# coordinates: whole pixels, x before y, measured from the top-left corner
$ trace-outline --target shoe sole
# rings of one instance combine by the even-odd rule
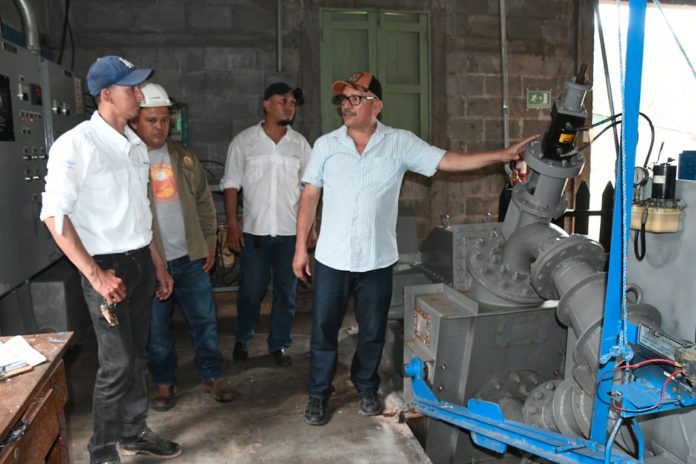
[[[384,411],[383,408],[378,411],[372,412],[365,411],[362,409],[359,410],[359,414],[361,415],[368,416],[373,416],[382,415],[383,411]]]
[[[141,450],[136,451],[128,450],[120,446],[119,447],[120,453],[125,456],[145,455],[160,459],[172,459],[177,457],[181,455],[183,450],[180,448],[177,453],[169,455],[162,455],[147,451],[139,451]]]
[[[205,391],[209,394],[210,394],[213,399],[218,402],[222,403],[226,403],[234,400],[238,396],[233,396],[228,399],[221,398],[214,395],[211,389],[204,385],[202,385]]]
[[[151,406],[153,410],[160,412],[162,412],[170,410],[174,407],[175,404],[173,402],[172,404],[164,406],[157,406],[153,405]]]
[[[304,418],[304,422],[309,425],[314,426],[322,426],[328,423],[329,422],[329,418],[328,417],[323,420],[324,421],[317,422],[311,421],[306,418]]]

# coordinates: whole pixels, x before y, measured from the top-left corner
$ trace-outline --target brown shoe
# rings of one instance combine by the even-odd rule
[[[152,408],[157,411],[165,411],[170,409],[175,405],[174,385],[163,385],[156,385],[155,395],[152,401]]]
[[[202,384],[208,391],[216,401],[221,402],[228,402],[235,398],[235,394],[232,389],[226,381],[222,378],[212,380],[203,380]]]

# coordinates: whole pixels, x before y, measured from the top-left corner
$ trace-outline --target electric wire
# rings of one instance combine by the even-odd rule
[[[68,16],[70,4],[70,0],[65,0],[64,5],[65,10],[64,15],[63,21],[60,47],[60,51],[59,55],[57,59],[57,64],[62,64],[63,55],[64,51],[67,34],[68,22]]]
[[[693,74],[694,78],[696,78],[696,71],[694,67],[689,59],[687,54],[670,23],[662,8],[659,0],[653,0],[656,6],[661,14],[671,33],[680,50]]]
[[[603,129],[591,139],[591,141],[563,155],[563,157],[569,157],[583,151],[593,143],[610,128],[622,123],[622,119],[623,113],[618,113],[618,114],[611,116],[590,125],[580,127],[573,130],[575,132],[585,131],[597,127],[610,121],[613,123]],[[650,130],[650,142],[644,165],[646,167],[654,147],[655,135],[655,128],[653,122],[646,114],[639,112],[639,116],[645,119],[649,126]]]
[[[610,394],[602,392],[600,389],[602,383],[608,379],[607,373],[611,373],[615,374],[618,371],[628,371],[642,367],[651,364],[667,364],[674,367],[681,367],[681,365],[673,360],[661,358],[648,359],[634,364],[628,364],[616,366],[613,370],[605,372],[596,382],[596,398],[604,404],[609,404],[615,409],[622,412],[637,414],[649,411],[655,409],[664,404],[679,403],[676,399],[665,401],[666,389],[668,385],[676,376],[685,374],[685,370],[678,369],[668,375],[661,388],[660,396],[658,400],[655,404],[644,408],[634,409],[623,408],[614,403]]]
[[[598,35],[600,42],[601,54],[604,71],[610,114],[615,115],[614,101],[613,97],[611,81],[605,44],[604,35],[599,8],[599,2],[595,2],[594,9],[595,7],[595,15],[597,20],[598,30]],[[617,157],[620,150],[619,136],[615,127],[613,130],[615,150]]]
[[[682,370],[678,370],[671,373],[667,378],[663,384],[660,392],[660,396],[658,401],[654,405],[643,408],[634,409],[630,409],[624,408],[615,404],[611,404],[613,408],[621,412],[624,412],[632,414],[638,414],[646,412],[655,409],[664,404],[671,404],[680,402],[676,399],[664,401],[667,387],[670,382],[677,376],[686,373]]]
[[[624,61],[623,56],[623,43],[621,23],[621,0],[616,0],[617,14],[618,21],[617,22],[618,26],[617,30],[618,36],[618,58],[620,81],[621,100],[623,103],[624,99],[625,81],[624,77],[623,66]]]

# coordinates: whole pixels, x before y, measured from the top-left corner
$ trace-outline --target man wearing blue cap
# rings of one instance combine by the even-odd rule
[[[89,69],[87,80],[89,91],[98,105],[91,118],[59,137],[50,149],[41,216],[59,247],[81,273],[83,290],[97,338],[99,363],[93,395],[93,434],[88,445],[91,463],[120,463],[117,441],[123,454],[147,454],[162,458],[176,457],[182,452],[179,445],[156,436],[146,425],[148,398],[145,371],[147,360],[146,350],[152,297],[166,298],[171,294],[173,282],[152,240],[152,218],[147,197],[149,164],[146,146],[127,125],[128,120],[138,115],[143,94],[137,86],[152,75],[152,69],[139,69],[121,57],[107,56],[97,60]]]

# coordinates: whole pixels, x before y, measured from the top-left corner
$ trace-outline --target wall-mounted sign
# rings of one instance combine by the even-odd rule
[[[548,109],[552,107],[551,90],[531,90],[527,89],[527,109]]]

